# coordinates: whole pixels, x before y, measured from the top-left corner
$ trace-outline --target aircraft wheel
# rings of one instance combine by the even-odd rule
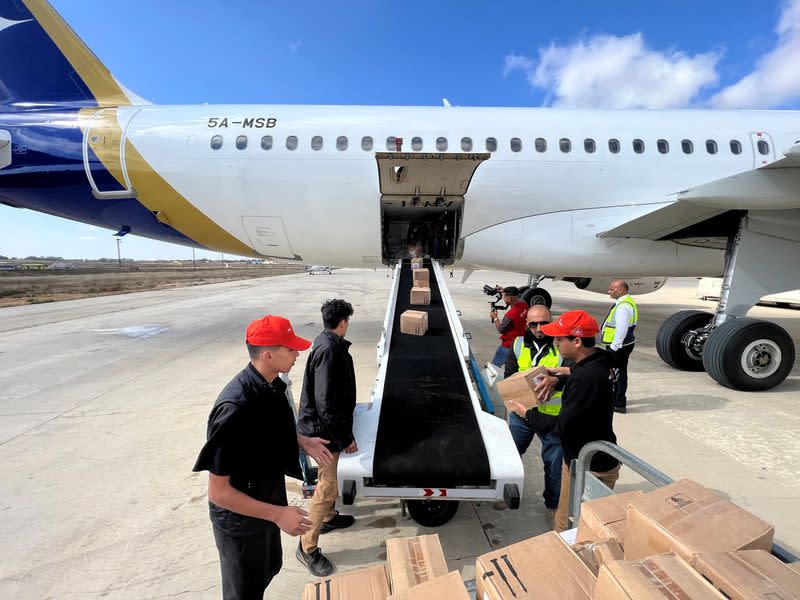
[[[408,500],[407,505],[408,511],[413,520],[419,524],[426,527],[435,527],[443,525],[451,520],[455,515],[458,509],[459,501],[433,500]]]
[[[550,309],[552,303],[552,299],[550,294],[543,288],[534,287],[526,290],[520,297],[530,306],[539,305],[543,305]]]
[[[761,391],[770,389],[778,385],[788,376],[794,365],[795,353],[794,343],[788,333],[782,328],[772,323],[753,319],[742,318],[728,320],[714,330],[705,345],[703,352],[703,363],[709,375],[721,385],[734,389],[745,391]]]
[[[694,310],[685,310],[674,314],[663,322],[658,331],[656,341],[656,349],[659,356],[665,363],[680,370],[689,371],[700,371],[704,369],[702,356],[703,352],[703,344],[693,332],[708,325],[713,317],[709,312]]]

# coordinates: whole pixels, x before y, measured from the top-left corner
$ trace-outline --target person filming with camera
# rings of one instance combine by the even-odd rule
[[[519,337],[524,335],[526,328],[526,316],[528,308],[528,304],[520,298],[520,293],[518,288],[514,286],[498,287],[497,291],[502,293],[502,299],[507,305],[506,313],[502,319],[499,318],[497,309],[493,306],[490,312],[490,318],[500,335],[500,344],[490,362],[498,367],[503,368],[514,340]]]

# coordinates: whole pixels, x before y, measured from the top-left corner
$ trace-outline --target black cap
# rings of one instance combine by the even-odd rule
[[[515,286],[505,286],[503,289],[503,293],[508,295],[511,296],[519,296],[520,293],[518,288]]]

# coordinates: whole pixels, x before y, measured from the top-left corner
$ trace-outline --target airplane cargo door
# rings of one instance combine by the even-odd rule
[[[138,110],[121,112],[114,107],[98,110],[91,118],[84,132],[83,143],[83,156],[85,171],[95,197],[109,199],[135,197],[126,168],[125,159],[125,133],[129,122]]]
[[[265,256],[279,258],[297,259],[290,245],[282,217],[251,217],[247,216],[242,218],[243,225],[254,249],[261,254]]]
[[[454,262],[457,257],[456,246],[458,242],[466,194],[478,166],[490,157],[490,153],[427,153],[377,152],[376,157],[379,177],[382,232],[382,261],[389,266],[397,260],[414,254],[428,256],[446,264]]]

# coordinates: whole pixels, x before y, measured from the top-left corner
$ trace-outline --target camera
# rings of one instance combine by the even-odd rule
[[[493,287],[489,285],[483,285],[483,293],[489,296],[494,296],[495,298],[493,301],[489,302],[490,307],[492,311],[497,311],[509,309],[508,305],[503,304],[502,301],[503,292],[497,289],[497,287]],[[498,303],[502,304],[504,305],[499,305]]]

